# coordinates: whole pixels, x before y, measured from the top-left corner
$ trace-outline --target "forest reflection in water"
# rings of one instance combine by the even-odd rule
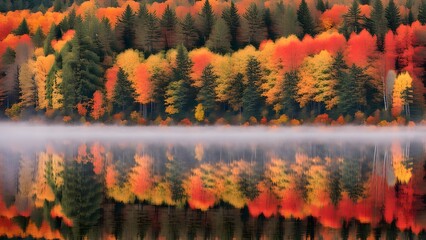
[[[19,145],[7,143],[6,139],[1,139],[0,152],[0,237],[19,237],[81,239],[86,237],[90,239],[258,239],[349,239],[385,238],[389,239],[408,238],[425,239],[426,233],[426,140],[421,138],[391,138],[374,141],[346,141],[305,139],[281,140],[270,142],[254,141],[174,141],[166,142],[131,139],[116,141],[105,141],[93,139],[65,139],[52,139]]]

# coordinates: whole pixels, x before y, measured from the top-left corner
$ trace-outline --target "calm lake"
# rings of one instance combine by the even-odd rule
[[[93,239],[426,239],[426,127],[392,127],[387,128],[365,127],[307,127],[285,128],[251,127],[189,127],[48,126],[0,123],[0,238]]]

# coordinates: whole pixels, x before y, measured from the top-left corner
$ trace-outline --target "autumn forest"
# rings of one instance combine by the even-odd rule
[[[164,1],[84,0],[0,0],[0,117],[4,119],[46,122],[144,124],[166,125],[175,124],[246,124],[297,125],[307,123],[341,125],[347,123],[379,125],[412,124],[423,121],[425,112],[426,2],[419,0],[366,0],[342,1],[327,0],[267,1],[202,1],[170,0]]]

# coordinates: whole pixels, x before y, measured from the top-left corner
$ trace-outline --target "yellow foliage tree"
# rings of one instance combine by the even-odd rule
[[[399,116],[404,108],[405,111],[407,115],[409,115],[409,111],[410,95],[411,90],[412,86],[412,79],[408,72],[404,72],[397,76],[394,83],[393,91],[392,114],[395,117]]]
[[[35,82],[36,82],[38,101],[38,108],[40,109],[44,109],[48,106],[48,102],[46,98],[46,82],[47,76],[53,65],[55,60],[55,56],[53,55],[50,55],[46,56],[39,56],[33,64]]]
[[[333,60],[331,55],[328,51],[324,50],[314,56],[305,58],[305,59],[300,69],[300,75],[301,79],[297,85],[298,87],[298,95],[297,100],[302,108],[309,102],[312,101],[319,102],[323,102],[328,110],[334,107],[337,103],[337,95],[335,91],[336,80],[331,78],[330,68],[332,64]]]
[[[196,107],[195,110],[195,117],[197,121],[202,122],[204,120],[205,116],[205,114],[203,106],[200,102]]]

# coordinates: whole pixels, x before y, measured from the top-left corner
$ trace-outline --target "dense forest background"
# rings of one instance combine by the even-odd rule
[[[312,0],[292,1],[201,1],[169,0],[164,2],[105,0],[88,1],[76,0],[0,0],[0,117],[18,120],[69,122],[99,122],[132,124],[169,124],[178,123],[189,125],[195,123],[216,124],[282,124],[321,123],[326,124],[363,123],[385,125],[425,120],[426,14],[426,2],[418,0],[390,1],[373,0],[335,1]]]

